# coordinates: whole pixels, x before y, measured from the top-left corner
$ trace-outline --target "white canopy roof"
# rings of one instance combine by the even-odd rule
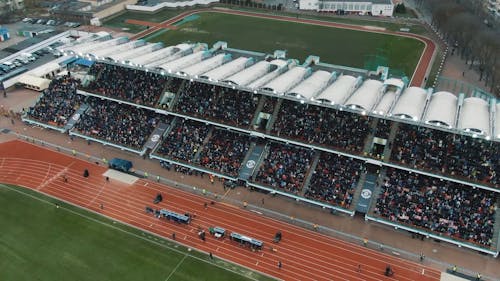
[[[151,44],[146,44],[133,49],[131,49],[127,51],[108,54],[108,57],[118,62],[128,60],[128,59],[137,57],[142,54],[151,52],[161,48],[163,46],[162,43],[155,43]]]
[[[442,91],[433,94],[428,107],[426,115],[424,118],[424,121],[429,124],[434,124],[434,125],[443,123],[450,128],[455,127],[455,120],[457,109],[457,102],[458,98],[450,92]]]
[[[391,85],[397,87],[401,89],[404,87],[404,83],[401,79],[393,78],[389,78],[384,81],[384,85]]]
[[[260,61],[255,64],[229,77],[224,80],[225,82],[229,82],[237,85],[244,86],[260,77],[264,76],[268,72],[270,67],[270,63],[266,61]]]
[[[223,65],[209,71],[201,75],[200,76],[200,77],[215,81],[219,81],[235,73],[240,71],[245,68],[246,64],[252,59],[245,57],[240,57],[236,59]]]
[[[418,121],[422,115],[425,105],[427,94],[426,90],[418,87],[409,87],[402,94],[394,107],[392,111],[392,115],[400,117],[408,117],[414,119],[412,120]]]
[[[271,81],[262,87],[263,90],[271,91],[271,92],[279,94],[284,94],[288,90],[294,86],[303,79],[303,77],[308,73],[308,68],[302,67],[303,66],[298,66],[290,69],[281,75]]]
[[[326,71],[318,70],[313,73],[312,75],[300,83],[288,92],[287,95],[292,95],[301,98],[309,99],[314,96],[319,92],[326,87],[331,77],[331,73]]]
[[[363,110],[371,110],[375,104],[379,96],[382,89],[383,84],[381,81],[369,79],[362,84],[346,102],[345,105],[357,108]]]
[[[276,69],[259,78],[251,83],[246,87],[248,87],[252,89],[257,89],[264,85],[276,77],[280,74],[280,69],[286,65],[286,61],[277,59],[279,60],[274,60],[269,63],[273,66],[276,66]]]
[[[389,90],[387,90],[376,107],[375,108],[373,112],[376,114],[382,115],[386,115],[389,111],[391,106],[396,98],[396,94],[397,92],[393,89]]]
[[[171,73],[172,72],[176,72],[186,67],[202,61],[204,55],[209,55],[205,52],[199,51],[182,57],[167,63],[160,65],[159,67],[164,69]]]
[[[96,42],[92,42],[88,44],[81,44],[84,46],[77,45],[67,51],[73,51],[76,55],[83,56],[93,52],[95,50],[106,49],[104,48],[108,47],[121,44],[128,41],[128,38],[124,37],[118,37],[120,38],[116,38],[104,41]]]
[[[495,134],[496,138],[500,139],[500,103],[497,103],[496,108],[495,130]]]
[[[122,44],[105,47],[89,52],[90,53],[95,57],[107,57],[112,54],[120,53],[135,49],[137,46],[141,46],[145,44],[145,42],[141,40],[137,41],[132,41]]]
[[[336,81],[329,86],[318,95],[315,99],[322,101],[327,101],[333,104],[342,104],[345,100],[352,92],[356,84],[356,78],[352,76],[348,75],[342,75],[336,79]]]
[[[25,74],[21,76],[20,76],[17,82],[28,86],[30,87],[28,88],[35,89],[38,91],[42,91],[48,88],[51,80],[34,76],[29,74]]]
[[[131,58],[130,61],[137,65],[148,65],[154,63],[159,63],[152,66],[155,66],[168,61],[165,61],[166,58],[171,58],[173,54],[178,54],[179,57],[183,50],[184,51],[192,47],[190,44],[180,44],[176,46],[171,46],[149,53],[143,55],[136,58]]]
[[[471,97],[464,99],[463,104],[461,108],[459,120],[458,124],[458,128],[466,131],[470,131],[482,134],[489,135],[490,130],[489,121],[489,110],[488,102],[480,98],[474,97]]]
[[[219,66],[223,64],[225,60],[225,58],[229,55],[223,54],[219,54],[215,56],[207,59],[206,59],[199,63],[195,64],[183,69],[181,73],[191,76],[196,76],[202,73],[206,72]]]

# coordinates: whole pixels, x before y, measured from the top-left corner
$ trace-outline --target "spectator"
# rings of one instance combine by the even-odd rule
[[[305,143],[322,145],[352,152],[361,155],[365,140],[368,135],[368,130],[371,118],[344,111],[339,111],[329,108],[306,104],[297,103],[296,101],[285,100],[282,104],[271,133],[281,137],[297,139]]]
[[[363,164],[359,161],[329,153],[323,152],[315,170],[312,175],[308,190],[306,192],[304,196],[314,200],[324,201],[332,205],[338,205],[344,208],[349,208],[351,204],[360,175],[363,169]]]
[[[231,125],[248,128],[251,122],[259,100],[258,96],[252,93],[236,90],[230,88],[197,82],[189,82],[179,96],[179,100],[176,106],[176,111],[187,114],[212,120]]]
[[[89,97],[87,101],[90,107],[75,126],[75,129],[82,134],[86,135],[109,142],[121,145],[135,149],[141,149],[160,120],[160,115],[152,111],[107,100],[103,100],[93,97]]]
[[[498,173],[500,173],[500,146],[498,143],[478,138],[473,138],[468,136],[455,134],[433,129],[405,124],[400,124],[392,149],[391,159],[402,164],[414,168],[434,172],[453,177],[465,177],[468,181],[480,182],[495,186],[499,185]]]
[[[116,65],[100,63],[94,63],[88,72],[94,74],[95,80],[91,81],[89,85],[83,89],[87,91],[118,99],[152,107],[156,105],[165,87],[167,81],[167,77],[156,73]]]
[[[85,96],[78,95],[76,91],[78,84],[79,86],[80,81],[64,75],[63,77],[57,78],[51,81],[48,89],[44,91],[42,95],[36,104],[28,110],[27,115],[31,119],[57,127],[64,127],[69,119],[71,117],[84,101]]]
[[[200,154],[199,161],[200,165],[223,174],[225,174],[233,177],[237,177],[242,162],[248,151],[250,144],[249,136],[243,134],[221,129],[215,129],[211,137],[202,149]]]
[[[387,177],[381,187],[381,191],[374,212],[378,215],[393,221],[427,229],[431,231],[441,233],[456,238],[465,240],[485,246],[491,246],[493,235],[493,228],[495,220],[496,203],[498,199],[495,193],[470,187],[436,178],[390,168],[387,173]]]
[[[201,147],[211,127],[199,122],[182,119],[183,120],[176,119],[175,124],[168,135],[165,138],[157,152],[159,154],[167,158],[170,158],[174,160],[182,160],[180,161],[191,163],[193,159]]]
[[[310,162],[313,156],[313,151],[311,150],[295,146],[272,142],[269,147],[269,152],[267,156],[263,161],[255,178],[257,182],[270,186],[273,188],[280,188],[291,193],[298,194],[301,190],[304,182],[305,176],[310,167]]]

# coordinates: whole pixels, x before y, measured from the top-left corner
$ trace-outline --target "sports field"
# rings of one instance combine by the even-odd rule
[[[341,65],[363,68],[370,55],[379,55],[387,57],[389,68],[400,70],[409,75],[413,73],[424,47],[423,43],[415,39],[391,35],[342,29],[291,22],[209,12],[198,13],[199,18],[182,24],[179,29],[166,32],[159,31],[157,35],[148,37],[149,42],[164,42],[167,46],[187,41],[196,42],[204,42],[211,44],[217,41],[228,41],[229,47],[270,53],[277,49],[288,50],[288,57],[303,60],[309,55],[320,55],[321,61]]]
[[[169,280],[273,280],[259,274],[218,259],[211,261],[206,254],[188,250],[184,247],[112,221],[90,212],[59,202],[60,208],[55,207],[55,200],[27,189],[0,184],[0,228],[0,280],[93,280],[134,280],[162,281]]]

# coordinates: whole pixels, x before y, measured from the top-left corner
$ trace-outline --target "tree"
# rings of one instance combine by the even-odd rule
[[[395,8],[395,12],[398,13],[402,14],[406,13],[406,8],[404,4],[405,3],[401,3],[397,4]]]

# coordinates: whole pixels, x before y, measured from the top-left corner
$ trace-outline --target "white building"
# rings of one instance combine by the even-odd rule
[[[299,9],[304,10],[314,10],[320,12],[341,12],[349,14],[370,14],[374,16],[383,16],[392,17],[394,9],[394,5],[392,0],[347,0],[343,1],[333,0],[300,0]]]

